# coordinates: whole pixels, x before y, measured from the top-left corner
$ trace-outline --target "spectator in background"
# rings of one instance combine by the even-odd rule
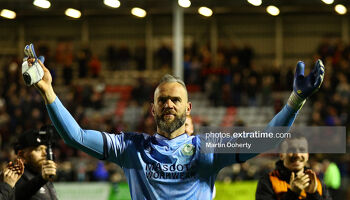
[[[3,67],[4,69],[3,83],[2,83],[3,85],[4,83],[3,88],[0,89],[5,95],[10,89],[11,87],[11,85],[15,84],[16,86],[20,86],[19,85],[18,81],[21,76],[20,67],[19,69],[19,64],[15,58],[12,58],[10,62]]]
[[[200,47],[199,54],[199,58],[202,64],[202,67],[205,69],[210,68],[212,65],[212,56],[209,49],[208,45],[207,45]]]
[[[131,66],[129,66],[131,57],[131,53],[129,48],[126,44],[122,44],[118,49],[116,52],[116,56],[117,68],[115,69],[121,70],[119,69],[123,70],[127,69]]]
[[[336,87],[336,91],[341,97],[342,98],[346,99],[350,98],[350,85],[349,85],[347,77],[343,74],[342,73],[338,73],[337,75],[339,82],[338,86]]]
[[[259,87],[257,77],[255,76],[250,76],[248,79],[248,81],[246,89],[247,94],[248,98],[248,105],[251,106],[257,106],[257,92],[259,91]]]
[[[117,59],[116,54],[117,56],[117,51],[114,45],[112,44],[108,46],[106,50],[107,60],[107,64],[109,69],[114,70],[118,69],[117,68]]]
[[[91,106],[95,109],[98,110],[102,109],[104,105],[103,103],[104,99],[106,86],[104,82],[101,80],[93,86],[93,92],[90,98],[90,100],[92,104]]]
[[[191,73],[192,71],[191,60],[191,56],[190,54],[185,52],[184,57],[184,64],[183,62],[184,68],[184,78],[185,82],[190,82]]]
[[[224,83],[222,86],[222,91],[221,89],[222,96],[221,94],[223,106],[228,107],[233,105],[232,101],[233,97],[231,93],[231,87],[229,83]]]
[[[242,77],[240,73],[238,72],[237,72],[233,74],[232,84],[231,85],[233,102],[233,106],[239,106],[241,105],[241,101],[243,86]]]
[[[7,126],[11,119],[9,114],[6,110],[6,104],[5,99],[1,98],[0,99],[0,132],[4,132],[2,131],[7,128]],[[1,136],[3,136],[2,134]]]
[[[267,76],[263,79],[262,84],[261,92],[262,94],[262,105],[264,106],[268,106],[272,104],[272,89],[273,77],[271,76]]]
[[[100,71],[101,73],[101,67],[102,69],[101,63],[97,56],[96,55],[92,55],[88,65],[89,65],[89,69],[93,78],[95,78],[99,77]]]
[[[331,199],[325,185],[317,177],[315,172],[305,167],[309,158],[307,141],[305,137],[299,136],[294,136],[294,137],[281,143],[281,149],[280,160],[277,161],[275,170],[264,176],[259,180],[256,192],[256,200],[294,200],[298,199],[315,200],[327,200]]]
[[[136,100],[138,105],[140,106],[144,104],[145,102],[149,102],[151,99],[153,89],[151,85],[146,82],[143,78],[139,78],[136,83],[135,87],[133,88],[131,94],[132,92],[132,97]]]
[[[38,46],[38,50],[37,55],[40,55],[45,57],[45,63],[50,64],[52,63],[50,52],[50,49],[48,45],[44,43],[43,43],[39,45]],[[51,68],[49,69],[51,74],[52,74],[53,80],[54,82],[56,78],[56,72],[54,68]]]
[[[325,124],[328,126],[334,126],[341,125],[341,121],[340,121],[337,109],[333,106],[327,106],[327,114],[325,120]]]
[[[70,85],[71,82],[73,77],[73,71],[72,67],[73,61],[73,46],[71,42],[67,41],[63,41],[63,42],[58,43],[56,50],[56,62],[63,65],[63,74],[64,84],[66,85]]]
[[[28,199],[33,200],[39,199],[44,200],[56,200],[57,198],[55,190],[53,185],[51,181],[56,174],[56,166],[55,162],[46,159],[46,150],[47,148],[46,143],[40,135],[38,131],[32,131],[34,130],[23,133],[18,139],[18,141],[15,146],[15,151],[19,158],[23,159],[25,167],[24,173],[20,180],[16,183],[15,192],[16,200],[24,200]]]
[[[81,78],[85,78],[87,76],[88,72],[88,63],[91,56],[91,52],[90,52],[89,48],[82,48],[78,53],[77,57],[78,61],[79,71],[79,77]]]
[[[21,177],[24,171],[24,167],[23,162],[19,159],[18,159],[14,162],[9,162],[8,164],[2,172],[1,177],[2,181],[0,183],[0,200],[10,200],[14,199],[14,189],[13,189],[16,183]]]
[[[163,43],[156,53],[156,57],[158,60],[158,68],[162,67],[163,66],[171,66],[172,64],[172,51],[167,45]]]
[[[332,56],[334,53],[334,49],[330,43],[330,36],[326,35],[322,40],[321,44],[319,45],[318,50],[317,49],[319,55],[320,55],[322,60],[325,60],[328,56]]]
[[[209,96],[209,98],[215,107],[223,105],[222,104],[222,93],[220,80],[218,76],[213,75],[209,75],[208,80],[206,86],[207,87],[206,90],[208,92]]]
[[[1,161],[5,162],[9,162],[17,159],[17,157],[14,150],[12,145],[8,144],[4,144],[2,150]]]
[[[94,180],[99,181],[108,181],[109,175],[108,171],[106,169],[105,165],[102,161],[98,161],[96,168],[93,172]]]
[[[247,44],[245,44],[243,48],[239,53],[239,59],[240,65],[246,68],[250,68],[251,66],[251,62],[254,56],[254,52],[252,48]]]
[[[191,115],[187,115],[185,122],[185,131],[188,135],[192,136],[190,135],[193,135],[194,131],[194,127]]]
[[[145,70],[146,68],[146,49],[145,44],[141,43],[143,44],[139,44],[135,51],[134,56],[135,61],[136,61],[138,71],[139,70]]]
[[[323,161],[323,165],[325,169],[324,178],[324,182],[329,190],[331,194],[334,199],[338,199],[338,190],[340,188],[341,184],[341,175],[338,167],[337,164],[326,159],[326,160]]]
[[[150,135],[154,135],[154,130],[156,130],[156,125],[153,119],[153,116],[148,112],[147,111],[143,118],[143,121],[142,119],[138,129],[140,132],[144,132],[150,134]],[[122,129],[117,129],[120,130],[124,130]]]
[[[57,177],[56,181],[63,182],[70,182],[75,181],[75,171],[73,169],[72,162],[70,161],[65,161],[60,163],[59,164],[60,168],[57,171]],[[56,156],[57,156],[56,152],[55,155]]]

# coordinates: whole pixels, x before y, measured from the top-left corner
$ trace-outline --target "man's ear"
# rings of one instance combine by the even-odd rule
[[[192,108],[192,103],[190,102],[187,103],[186,114],[187,116],[191,114],[190,113]]]
[[[151,110],[152,116],[155,116],[155,112],[154,103],[151,103]]]

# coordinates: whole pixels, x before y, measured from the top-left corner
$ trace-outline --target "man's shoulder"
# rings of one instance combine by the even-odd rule
[[[27,183],[32,177],[33,179],[33,176],[28,174],[28,171],[27,173],[25,168],[24,171],[24,172],[20,179],[16,182],[15,187],[16,190],[19,186],[25,185],[23,184]]]
[[[4,182],[0,182],[0,191],[3,192],[12,192],[13,189],[8,183]]]
[[[31,171],[26,168],[25,167],[24,172],[20,179],[18,180],[21,181],[27,181],[35,177],[36,175],[31,172]]]
[[[0,182],[0,199],[7,199],[11,200],[9,199],[14,199],[13,196],[14,191],[12,187],[8,184],[4,182]]]
[[[134,143],[138,144],[148,140],[151,140],[153,136],[150,135],[146,133],[136,132],[120,132],[116,134],[113,135],[115,135],[125,142],[130,144]]]
[[[259,179],[259,183],[261,181],[266,181],[270,182],[270,177],[273,176],[277,178],[279,178],[277,175],[276,177],[275,170],[271,171],[267,171],[262,173]]]
[[[153,137],[149,134],[140,132],[125,132],[124,134],[126,138],[130,138],[141,139],[147,139],[151,137]]]
[[[17,181],[16,186],[19,185],[24,184],[31,180],[35,178],[37,178],[41,177],[40,174],[35,174],[29,170],[25,167],[24,170],[24,172],[20,179]]]
[[[112,133],[106,133],[112,135],[121,136],[127,138],[143,138],[148,139],[146,138],[151,137],[151,135],[146,133],[138,132],[126,132],[120,131],[122,132]]]

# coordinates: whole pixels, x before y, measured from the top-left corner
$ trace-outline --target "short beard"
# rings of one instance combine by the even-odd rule
[[[165,122],[162,118],[162,114],[160,115],[156,115],[155,118],[156,123],[157,127],[159,127],[160,130],[165,132],[169,134],[173,133],[174,131],[178,129],[183,125],[184,125],[186,118],[186,112],[183,112],[183,114],[179,116],[175,115],[174,114],[175,118],[172,122]]]
[[[25,167],[26,167],[31,171],[38,174],[41,174],[42,168],[42,164],[39,163],[39,161],[36,162],[32,160],[28,160],[26,164],[25,163]]]

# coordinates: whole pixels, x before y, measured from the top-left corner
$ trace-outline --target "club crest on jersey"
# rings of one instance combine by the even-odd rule
[[[190,144],[185,144],[182,149],[183,150],[181,150],[184,155],[190,156],[194,154],[194,145]]]

